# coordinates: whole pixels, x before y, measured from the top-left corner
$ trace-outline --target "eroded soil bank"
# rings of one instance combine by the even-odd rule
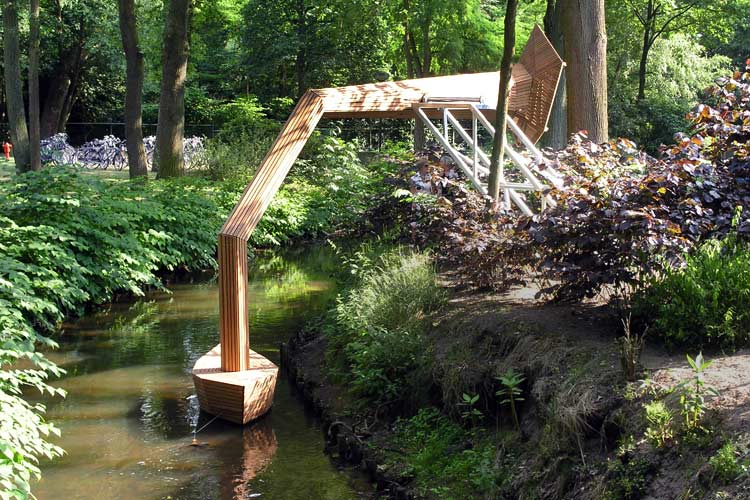
[[[304,330],[292,338],[283,353],[283,365],[325,422],[330,452],[368,472],[384,496],[395,498],[631,499],[703,499],[750,498],[750,485],[746,464],[749,440],[747,433],[750,414],[750,352],[704,354],[713,363],[705,371],[705,384],[718,390],[719,397],[708,396],[702,430],[685,436],[676,431],[659,447],[647,438],[646,404],[659,398],[672,409],[675,430],[679,423],[680,382],[695,380],[684,352],[667,352],[663,347],[646,343],[639,380],[627,383],[623,377],[618,339],[623,329],[616,312],[604,305],[546,305],[535,301],[531,289],[504,295],[453,290],[448,306],[433,318],[429,336],[432,384],[414,407],[391,414],[387,408],[361,406],[350,396],[348,389],[333,382],[326,367],[326,338]],[[425,457],[425,450],[403,438],[403,420],[432,405],[467,429],[467,438],[442,453],[456,458],[474,453],[489,440],[493,450],[485,471],[466,470],[466,485],[444,484],[447,479],[438,475],[425,482],[425,463],[440,462],[442,457]],[[520,420],[517,431],[509,407],[495,393],[504,389],[498,378],[510,368],[523,375],[520,400],[515,403]],[[727,475],[727,460],[716,459],[725,443],[732,443],[735,469]],[[471,418],[466,406],[478,409],[480,418]],[[464,394],[479,397],[471,406],[464,401]],[[430,446],[427,432],[424,447]]]

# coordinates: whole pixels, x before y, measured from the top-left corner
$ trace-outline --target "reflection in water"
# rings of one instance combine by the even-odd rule
[[[211,284],[176,286],[172,295],[157,292],[134,304],[120,304],[65,326],[60,351],[52,354],[66,366],[68,374],[56,384],[68,390],[68,398],[61,401],[46,400],[49,417],[61,427],[64,436],[58,442],[68,453],[63,459],[43,465],[43,478],[34,491],[40,499],[144,498],[217,499],[240,498],[283,499],[345,499],[368,498],[369,486],[349,473],[338,471],[323,453],[323,435],[316,421],[306,414],[284,378],[278,380],[274,407],[268,416],[249,426],[241,427],[218,420],[210,423],[211,415],[200,414],[197,420],[188,418],[191,414],[189,396],[195,393],[189,371],[196,360],[217,343],[218,299],[215,286]],[[267,256],[253,263],[250,288],[251,343],[254,349],[278,363],[278,343],[287,339],[309,316],[324,307],[333,294],[326,272],[332,261],[323,252],[308,252],[303,256]],[[209,423],[196,437],[201,446],[191,446],[192,432]]]

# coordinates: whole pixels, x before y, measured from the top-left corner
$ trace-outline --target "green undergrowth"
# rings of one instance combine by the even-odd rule
[[[338,380],[347,384],[354,395],[366,404],[373,403],[395,410],[424,392],[429,382],[428,349],[425,333],[428,327],[427,316],[445,304],[446,294],[437,282],[435,270],[429,255],[414,252],[401,248],[385,250],[376,246],[351,252],[347,267],[354,272],[347,290],[339,295],[336,306],[327,312],[320,325],[328,341],[327,359],[330,373]]]
[[[415,490],[421,497],[448,499],[484,498],[496,492],[507,479],[497,463],[497,437],[481,429],[467,429],[444,415],[437,408],[422,408],[414,417],[396,420],[389,447],[399,452],[385,451],[385,467],[398,467],[402,476],[411,477]]]
[[[47,436],[57,430],[43,419],[44,406],[28,404],[22,397],[22,390],[31,388],[50,393],[60,393],[47,384],[48,376],[63,373],[37,350],[38,345],[55,346],[47,337],[67,315],[81,314],[88,305],[111,300],[115,293],[125,292],[140,296],[145,287],[161,287],[157,271],[173,271],[180,267],[195,269],[215,266],[215,236],[222,214],[200,189],[184,181],[149,183],[145,184],[102,180],[63,167],[15,177],[0,189],[0,319],[2,326],[0,361],[3,376],[0,380],[0,443],[0,483],[4,494],[24,498],[28,495],[30,478],[39,474],[38,457],[57,457],[62,451],[47,442]]]
[[[734,233],[722,239],[709,240],[685,258],[685,265],[679,268],[667,268],[649,281],[636,300],[636,312],[644,321],[650,323],[650,332],[659,336],[669,345],[696,349],[710,347],[734,350],[750,344],[750,247],[744,242],[739,241]]]

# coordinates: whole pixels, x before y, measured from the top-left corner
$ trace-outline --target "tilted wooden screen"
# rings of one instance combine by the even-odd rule
[[[514,67],[513,77],[517,81],[511,91],[509,103],[509,113],[528,138],[535,143],[539,140],[546,130],[550,113],[564,64],[555,50],[539,26],[535,26],[528,42],[518,62]],[[517,75],[516,68],[521,68],[529,77],[522,80]]]
[[[498,95],[499,72],[490,72],[377,83],[334,88],[309,90],[300,100],[221,230],[219,237],[219,271],[221,366],[223,371],[242,371],[247,369],[249,342],[247,310],[247,241],[321,118],[415,118],[412,105],[430,98],[481,99],[484,114],[494,118]],[[540,28],[536,26],[520,59],[513,69],[509,113],[532,141],[536,142],[545,131],[563,63]]]

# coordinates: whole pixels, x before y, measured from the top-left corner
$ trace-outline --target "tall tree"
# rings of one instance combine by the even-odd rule
[[[29,119],[30,157],[30,170],[41,170],[40,119],[39,64],[40,34],[40,4],[39,0],[30,0],[30,16],[29,21],[30,25],[29,42]]]
[[[549,119],[548,130],[542,138],[542,145],[558,150],[564,148],[568,139],[567,134],[566,97],[565,91],[566,81],[566,73],[563,69]],[[564,39],[562,29],[562,0],[547,0],[547,8],[544,17],[544,31],[552,44],[559,54],[564,54]]]
[[[122,41],[126,62],[125,126],[125,130],[129,167],[129,175],[131,179],[141,176],[147,176],[147,163],[142,130],[142,94],[144,75],[144,56],[140,48],[136,23],[135,4],[134,0],[118,0],[119,22]]]
[[[605,13],[604,0],[563,0],[563,29],[565,44],[565,58],[567,65],[566,91],[567,95],[567,123],[569,132],[586,130],[591,140],[598,142],[608,141],[607,84],[607,39],[605,25]]]
[[[715,10],[719,12],[711,12],[712,16],[724,18],[729,7],[726,0],[714,0],[708,3],[697,0],[628,0],[627,4],[643,29],[642,43],[640,49],[640,59],[638,73],[638,89],[637,100],[642,101],[645,97],[647,69],[649,55],[652,48],[657,39],[670,33],[682,31],[691,26],[699,24],[705,27],[705,19],[700,16],[698,11],[705,10]]]
[[[30,170],[29,141],[22,87],[22,81],[20,63],[20,55],[17,0],[4,0],[2,12],[3,24],[4,79],[10,132],[17,172],[24,172]]]
[[[44,51],[54,55],[54,60],[52,74],[46,83],[46,93],[41,114],[41,137],[45,138],[65,130],[67,114],[75,101],[79,87],[79,80],[82,66],[89,55],[88,42],[96,28],[96,24],[101,22],[101,16],[94,0],[83,0],[66,4],[59,0],[52,0],[54,23],[54,29],[49,34],[54,39],[47,42],[51,45]]]
[[[392,0],[383,3],[390,6],[391,15],[399,24],[394,23],[394,29],[403,30],[403,34],[397,42],[399,47],[396,52],[403,55],[401,61],[405,62],[406,76],[411,77],[425,77],[441,74],[482,70],[494,70],[500,57],[500,42],[498,26],[490,12],[494,9],[494,3],[481,0]]]
[[[162,73],[158,123],[157,127],[155,156],[154,160],[158,168],[158,177],[164,178],[182,175],[184,168],[183,145],[185,105],[184,107],[185,83],[189,50],[189,29],[191,0],[168,0],[165,5],[166,11],[162,57]]]
[[[508,101],[512,68],[512,61],[515,51],[515,29],[518,0],[507,0],[504,24],[504,48],[500,71],[498,100],[495,123],[495,133],[490,165],[490,174],[488,184],[488,193],[496,206],[499,198],[499,186],[502,179],[501,171],[504,161],[504,150],[506,146],[506,136]]]

